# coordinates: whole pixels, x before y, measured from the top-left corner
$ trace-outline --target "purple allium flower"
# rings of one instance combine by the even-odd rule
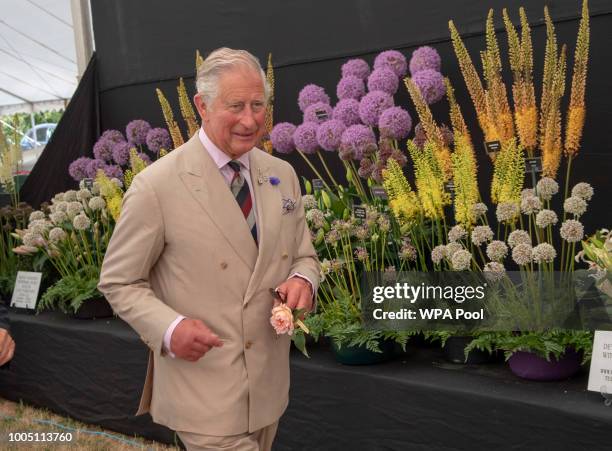
[[[407,72],[407,63],[406,59],[404,55],[398,51],[394,50],[389,50],[380,53],[375,59],[374,64],[374,68],[377,69],[381,67],[387,67],[391,68],[398,77],[401,78],[405,76]]]
[[[414,76],[418,72],[425,69],[431,69],[440,72],[441,68],[441,59],[439,53],[433,48],[429,46],[421,46],[414,51],[410,60],[409,67],[411,75]]]
[[[126,141],[125,137],[123,135],[120,131],[112,129],[111,129],[104,131],[101,136],[100,139],[107,139],[115,143]]]
[[[280,180],[279,178],[274,176],[270,176],[269,179],[270,184],[274,186],[280,184]]]
[[[397,92],[399,84],[399,79],[392,69],[383,66],[376,69],[369,76],[367,84],[369,92],[378,90],[383,91],[393,96]]]
[[[431,69],[425,69],[416,73],[415,73],[412,79],[415,84],[419,89],[426,103],[431,104],[435,103],[442,99],[446,92],[446,87],[444,82],[444,78],[441,73]]]
[[[104,172],[107,177],[112,178],[116,178],[123,181],[123,171],[121,167],[117,165],[106,165],[103,169]]]
[[[331,106],[327,103],[321,102],[316,102],[306,108],[303,114],[303,122],[312,122],[317,124],[321,124],[321,123],[331,119],[333,110]]]
[[[93,153],[96,159],[107,161],[112,161],[112,148],[115,143],[106,138],[100,137],[94,145],[93,149]]]
[[[92,159],[88,157],[80,157],[72,162],[69,166],[69,174],[74,180],[78,182],[85,178],[89,177],[88,176],[87,168],[89,163]]]
[[[168,132],[165,128],[153,128],[147,133],[146,140],[146,144],[150,151],[156,154],[162,149],[169,151],[171,144],[170,136]]]
[[[293,139],[293,135],[296,129],[296,125],[286,122],[281,122],[274,126],[270,134],[270,138],[274,149],[280,153],[289,154],[295,150],[295,144]]]
[[[300,92],[298,98],[298,104],[301,111],[304,112],[308,106],[318,102],[321,102],[329,104],[330,102],[329,96],[325,92],[325,90],[321,87],[314,84],[307,84]]]
[[[381,113],[379,120],[378,126],[382,137],[385,137],[395,139],[402,139],[407,137],[412,127],[412,120],[410,114],[402,108],[395,106],[387,109]]]
[[[92,159],[92,160],[88,162],[86,171],[88,179],[89,178],[95,178],[97,175],[98,170],[105,170],[103,169],[107,166],[105,162],[105,161],[98,159]]]
[[[342,77],[345,77],[351,75],[359,78],[363,80],[367,78],[370,73],[370,68],[368,64],[365,60],[361,59],[351,59],[344,63],[341,69]]]
[[[338,102],[334,108],[332,117],[343,122],[347,126],[355,125],[360,123],[359,110],[359,101],[352,99],[343,99]]]
[[[351,75],[349,75],[342,78],[339,82],[336,89],[336,93],[339,100],[350,98],[358,100],[365,94],[365,86],[364,82],[361,78]]]
[[[397,149],[395,150],[394,150],[389,158],[393,159],[402,167],[404,167],[407,163],[407,157],[401,150]]]
[[[128,123],[126,127],[126,135],[129,143],[136,145],[141,145],[145,144],[147,135],[151,128],[150,124],[145,121],[140,119],[136,119]]]
[[[374,133],[371,128],[361,124],[349,126],[341,136],[341,147],[344,152],[351,152],[354,159],[361,160],[365,154],[369,154],[376,149],[376,139]]]
[[[320,125],[317,131],[317,140],[321,148],[327,151],[334,151],[339,149],[342,135],[346,128],[345,124],[341,121],[332,119],[332,120],[327,121]]]
[[[380,160],[385,161],[390,157],[395,149],[394,149],[392,141],[389,139],[383,139],[385,138],[381,139],[380,140],[378,144],[379,148],[379,152],[378,152]]]
[[[144,162],[146,166],[150,165],[152,162],[152,161],[149,155],[144,152],[141,152],[137,153],[138,157]]]
[[[381,91],[371,91],[362,98],[359,104],[359,117],[364,124],[372,126],[377,126],[381,113],[385,110],[395,105],[394,104],[392,96],[385,92]]]
[[[379,184],[382,183],[383,179],[382,171],[384,170],[386,166],[382,161],[377,161],[373,166],[372,171],[370,176],[375,182]]]
[[[112,154],[114,162],[119,165],[125,165],[129,163],[129,159],[130,153],[129,154],[130,146],[127,142],[126,141],[115,143],[112,149]]]
[[[300,151],[306,154],[312,154],[316,152],[319,147],[317,140],[317,130],[319,126],[318,124],[311,122],[307,122],[298,126],[295,131],[293,137],[296,148]]]

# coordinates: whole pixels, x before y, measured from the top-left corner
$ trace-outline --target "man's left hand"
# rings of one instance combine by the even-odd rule
[[[311,286],[308,281],[296,276],[289,279],[278,286],[277,290],[285,301],[287,306],[293,310],[300,309],[305,313],[310,312],[313,306],[313,298]]]

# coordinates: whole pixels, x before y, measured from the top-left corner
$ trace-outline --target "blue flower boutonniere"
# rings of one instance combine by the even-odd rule
[[[270,178],[269,176],[269,181],[272,186],[276,186],[276,185],[280,184],[280,179],[276,177],[272,176]]]
[[[269,182],[272,186],[276,186],[280,184],[280,180],[278,177],[272,176],[268,176],[268,175],[264,173],[267,172],[267,169],[264,171],[258,168],[258,174],[257,181],[259,185],[261,185],[265,182]]]

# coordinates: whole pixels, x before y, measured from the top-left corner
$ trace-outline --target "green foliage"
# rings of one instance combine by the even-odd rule
[[[37,307],[38,312],[47,309],[53,310],[57,308],[65,313],[75,313],[85,300],[102,297],[102,294],[97,290],[98,278],[89,276],[94,268],[85,267],[72,274],[65,275],[53,285],[49,287],[43,295]]]
[[[12,115],[0,117],[3,122],[10,124],[16,128],[20,133],[25,134],[32,126],[31,118],[29,113],[17,113]],[[36,124],[49,123],[58,123],[64,112],[64,110],[58,110],[56,111],[43,111],[34,113],[34,120]],[[13,135],[13,130],[3,124],[0,124],[6,136],[11,138]]]

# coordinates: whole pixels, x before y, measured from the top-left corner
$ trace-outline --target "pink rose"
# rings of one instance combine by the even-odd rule
[[[282,303],[272,308],[270,322],[273,327],[278,335],[284,334],[292,335],[294,328],[294,322],[292,310],[285,304]]]

